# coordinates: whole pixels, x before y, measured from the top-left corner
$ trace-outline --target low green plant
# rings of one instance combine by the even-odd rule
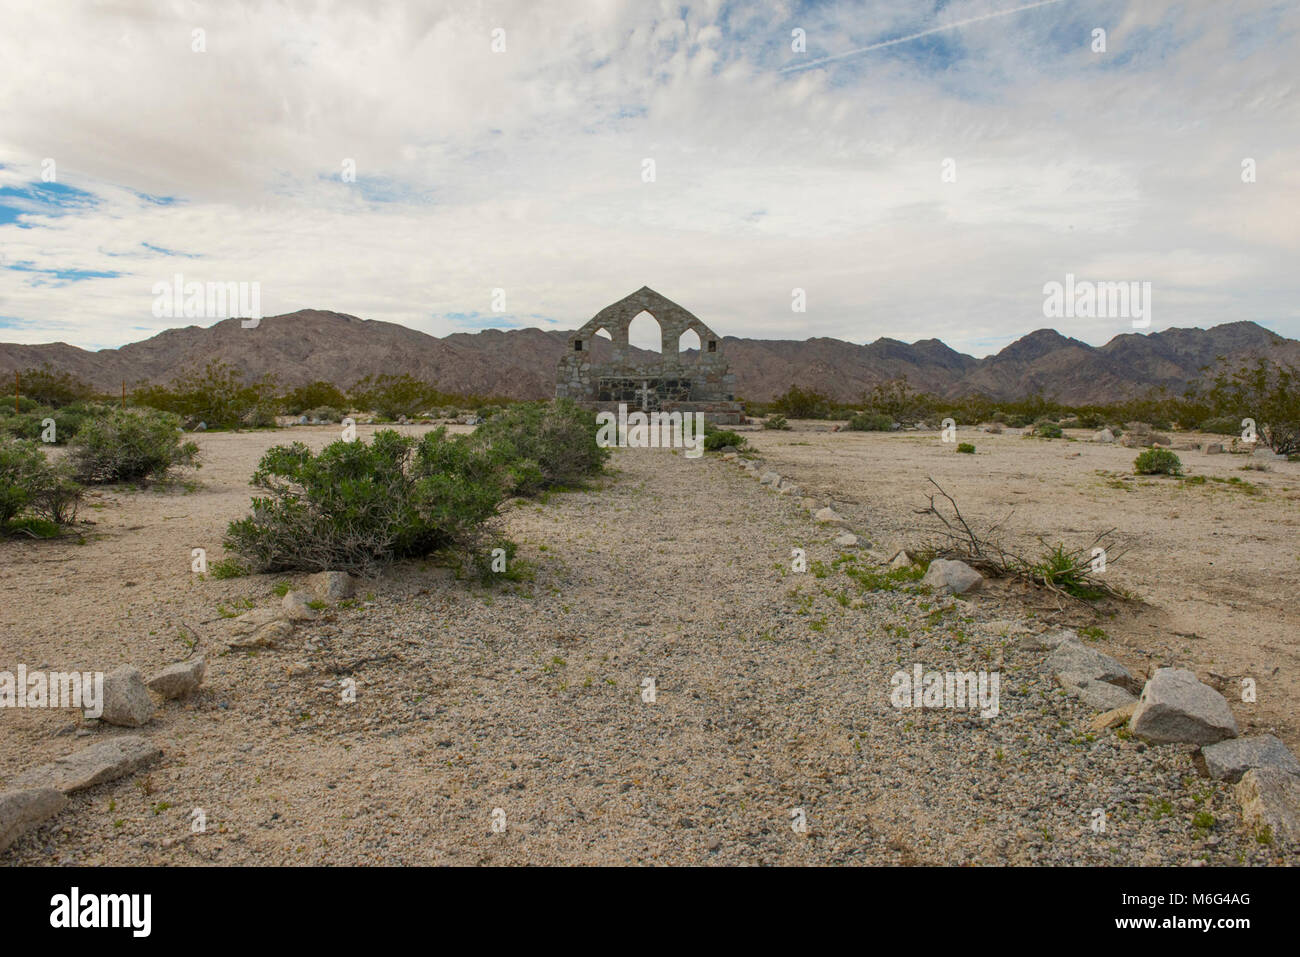
[[[72,442],[69,457],[75,478],[85,483],[104,483],[160,479],[174,467],[194,464],[199,449],[195,443],[182,441],[179,419],[175,415],[151,409],[109,409],[104,415],[86,420]]]
[[[976,450],[974,445],[970,443],[959,443],[956,449],[956,452],[966,454],[975,454]]]
[[[1152,448],[1143,451],[1135,459],[1134,468],[1135,474],[1144,475],[1165,474],[1173,476],[1179,476],[1183,475],[1182,464],[1178,456],[1170,450],[1162,448]]]

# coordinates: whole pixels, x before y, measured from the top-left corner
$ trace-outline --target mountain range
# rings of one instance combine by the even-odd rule
[[[909,343],[883,337],[865,346],[831,338],[776,340],[724,337],[721,346],[736,377],[738,398],[767,401],[794,385],[823,392],[840,401],[854,401],[878,382],[905,376],[912,388],[948,397],[980,393],[995,399],[1014,399],[1037,391],[1068,404],[1109,403],[1163,385],[1176,395],[1221,357],[1234,364],[1263,357],[1300,365],[1300,341],[1284,338],[1251,321],[1235,321],[1208,328],[1172,328],[1149,334],[1123,334],[1097,348],[1047,328],[1032,332],[981,360],[954,350],[935,338]],[[532,328],[432,336],[404,326],[322,310],[307,309],[262,319],[256,328],[243,328],[235,317],[204,327],[174,328],[121,348],[90,351],[66,344],[0,344],[0,373],[11,379],[14,371],[47,364],[75,375],[107,393],[142,383],[166,383],[180,371],[218,358],[254,377],[272,373],[287,388],[320,379],[346,388],[365,375],[407,373],[430,382],[446,392],[532,399],[553,396],[556,362],[568,348],[568,331]],[[592,354],[595,363],[609,359],[610,343],[597,337]],[[656,354],[633,348],[634,357],[651,360]]]

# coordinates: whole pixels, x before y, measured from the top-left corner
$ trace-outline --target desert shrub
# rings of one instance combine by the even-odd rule
[[[785,416],[778,413],[774,413],[764,420],[763,428],[767,430],[790,430],[791,428]]]
[[[57,371],[47,363],[38,368],[30,368],[18,374],[19,391],[21,395],[31,400],[35,405],[56,408],[92,398],[95,390],[88,383],[65,371]]]
[[[1242,431],[1240,420],[1229,416],[1216,416],[1201,421],[1198,426],[1199,431],[1221,435],[1236,435]]]
[[[1041,437],[1052,439],[1063,437],[1063,432],[1061,426],[1052,422],[1045,422],[1035,426],[1035,434]]]
[[[714,428],[705,428],[704,449],[708,451],[717,451],[724,448],[730,447],[738,450],[744,448],[747,444],[746,438],[731,430],[725,430]]]
[[[830,413],[833,404],[827,395],[810,389],[806,390],[792,384],[789,389],[770,403],[772,410],[791,418],[826,418]]]
[[[1210,405],[1218,414],[1235,420],[1235,425],[1227,434],[1240,431],[1242,418],[1251,418],[1256,421],[1259,434],[1267,446],[1279,455],[1300,452],[1300,368],[1284,363],[1275,363],[1261,357],[1252,365],[1244,365],[1234,371],[1220,371],[1208,386],[1198,388],[1192,391]]]
[[[168,386],[143,386],[133,391],[133,403],[176,414],[191,429],[201,421],[209,429],[254,428],[275,425],[275,413],[279,403],[275,396],[275,384],[272,376],[250,381],[242,373],[223,361],[214,359],[201,369],[191,369],[178,374]]]
[[[307,417],[309,421],[316,421],[326,423],[340,423],[346,414],[338,408],[324,406],[320,406],[301,413]]]
[[[282,398],[280,407],[286,414],[299,415],[311,410],[324,407],[331,408],[347,408],[349,404],[348,399],[341,390],[331,383],[320,380],[289,390]]]
[[[54,427],[52,444],[63,445],[72,439],[87,419],[107,413],[107,406],[95,403],[73,403],[60,408],[43,407],[17,415],[0,416],[0,431],[13,437],[45,442],[48,420],[53,420]]]
[[[970,443],[959,443],[956,449],[957,453],[970,454],[974,454],[976,450],[975,446]]]
[[[353,407],[371,410],[383,418],[393,420],[403,417],[411,417],[437,402],[438,394],[433,385],[404,373],[399,375],[385,374],[373,378],[368,376],[356,383],[350,393],[350,399]]]
[[[87,419],[72,441],[69,456],[73,473],[79,481],[99,483],[157,479],[163,477],[172,467],[193,464],[199,448],[192,442],[183,442],[178,419],[175,415],[152,409],[110,409],[103,415]]]
[[[595,414],[566,399],[560,399],[548,404],[517,403],[501,410],[479,426],[472,435],[472,443],[490,453],[490,460],[500,465],[535,466],[535,473],[526,467],[516,467],[517,483],[513,491],[518,494],[531,494],[546,488],[575,484],[600,471],[611,452],[597,444],[598,429]]]
[[[894,420],[892,416],[883,413],[863,412],[853,416],[849,421],[846,428],[857,431],[892,431],[894,426]]]
[[[1161,448],[1152,448],[1144,451],[1136,457],[1134,465],[1135,472],[1142,475],[1159,474],[1165,474],[1177,476],[1182,474],[1182,465],[1178,456],[1170,450]]]
[[[25,511],[31,512],[38,520],[60,525],[70,524],[75,520],[84,490],[72,478],[67,465],[50,465],[37,443],[24,440],[0,440],[0,526],[7,526]]]
[[[302,443],[273,447],[262,457],[251,483],[267,494],[253,499],[252,515],[229,524],[224,547],[240,555],[256,571],[303,570],[341,570],[363,573],[397,559],[424,555],[462,540],[490,517],[505,494],[506,476],[487,450],[459,437],[451,440],[442,428],[417,440],[388,429],[376,433],[372,443],[338,440],[315,454]]]

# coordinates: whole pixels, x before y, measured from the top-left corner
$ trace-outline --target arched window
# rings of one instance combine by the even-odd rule
[[[628,343],[633,347],[658,353],[662,353],[662,332],[658,322],[649,312],[643,311],[631,320],[628,329]]]
[[[684,361],[693,361],[699,358],[701,347],[701,340],[699,335],[694,329],[688,329],[679,337],[678,346],[678,353]]]

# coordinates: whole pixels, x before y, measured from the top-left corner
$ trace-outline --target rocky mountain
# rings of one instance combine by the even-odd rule
[[[1097,348],[1049,329],[1036,330],[982,360],[959,353],[934,338],[908,344],[884,337],[864,346],[835,339],[769,340],[728,337],[723,342],[741,397],[766,401],[795,384],[827,393],[842,401],[853,401],[878,382],[905,376],[916,389],[951,396],[979,392],[1003,400],[1038,391],[1068,403],[1105,403],[1161,385],[1177,393],[1221,355],[1234,362],[1263,356],[1300,365],[1300,341],[1283,338],[1252,322],[1241,321],[1203,329],[1171,329],[1146,335],[1124,334]],[[567,331],[539,329],[493,330],[434,337],[400,325],[312,309],[262,319],[255,329],[244,329],[236,318],[208,326],[170,329],[141,342],[93,352],[62,343],[34,345],[0,344],[0,373],[11,378],[13,371],[48,364],[72,373],[108,393],[143,382],[163,383],[185,368],[221,359],[253,376],[272,374],[287,387],[321,379],[346,387],[368,374],[410,373],[451,392],[541,399],[553,394],[555,365],[567,348]],[[597,338],[592,358],[600,362],[610,355],[608,342]]]

